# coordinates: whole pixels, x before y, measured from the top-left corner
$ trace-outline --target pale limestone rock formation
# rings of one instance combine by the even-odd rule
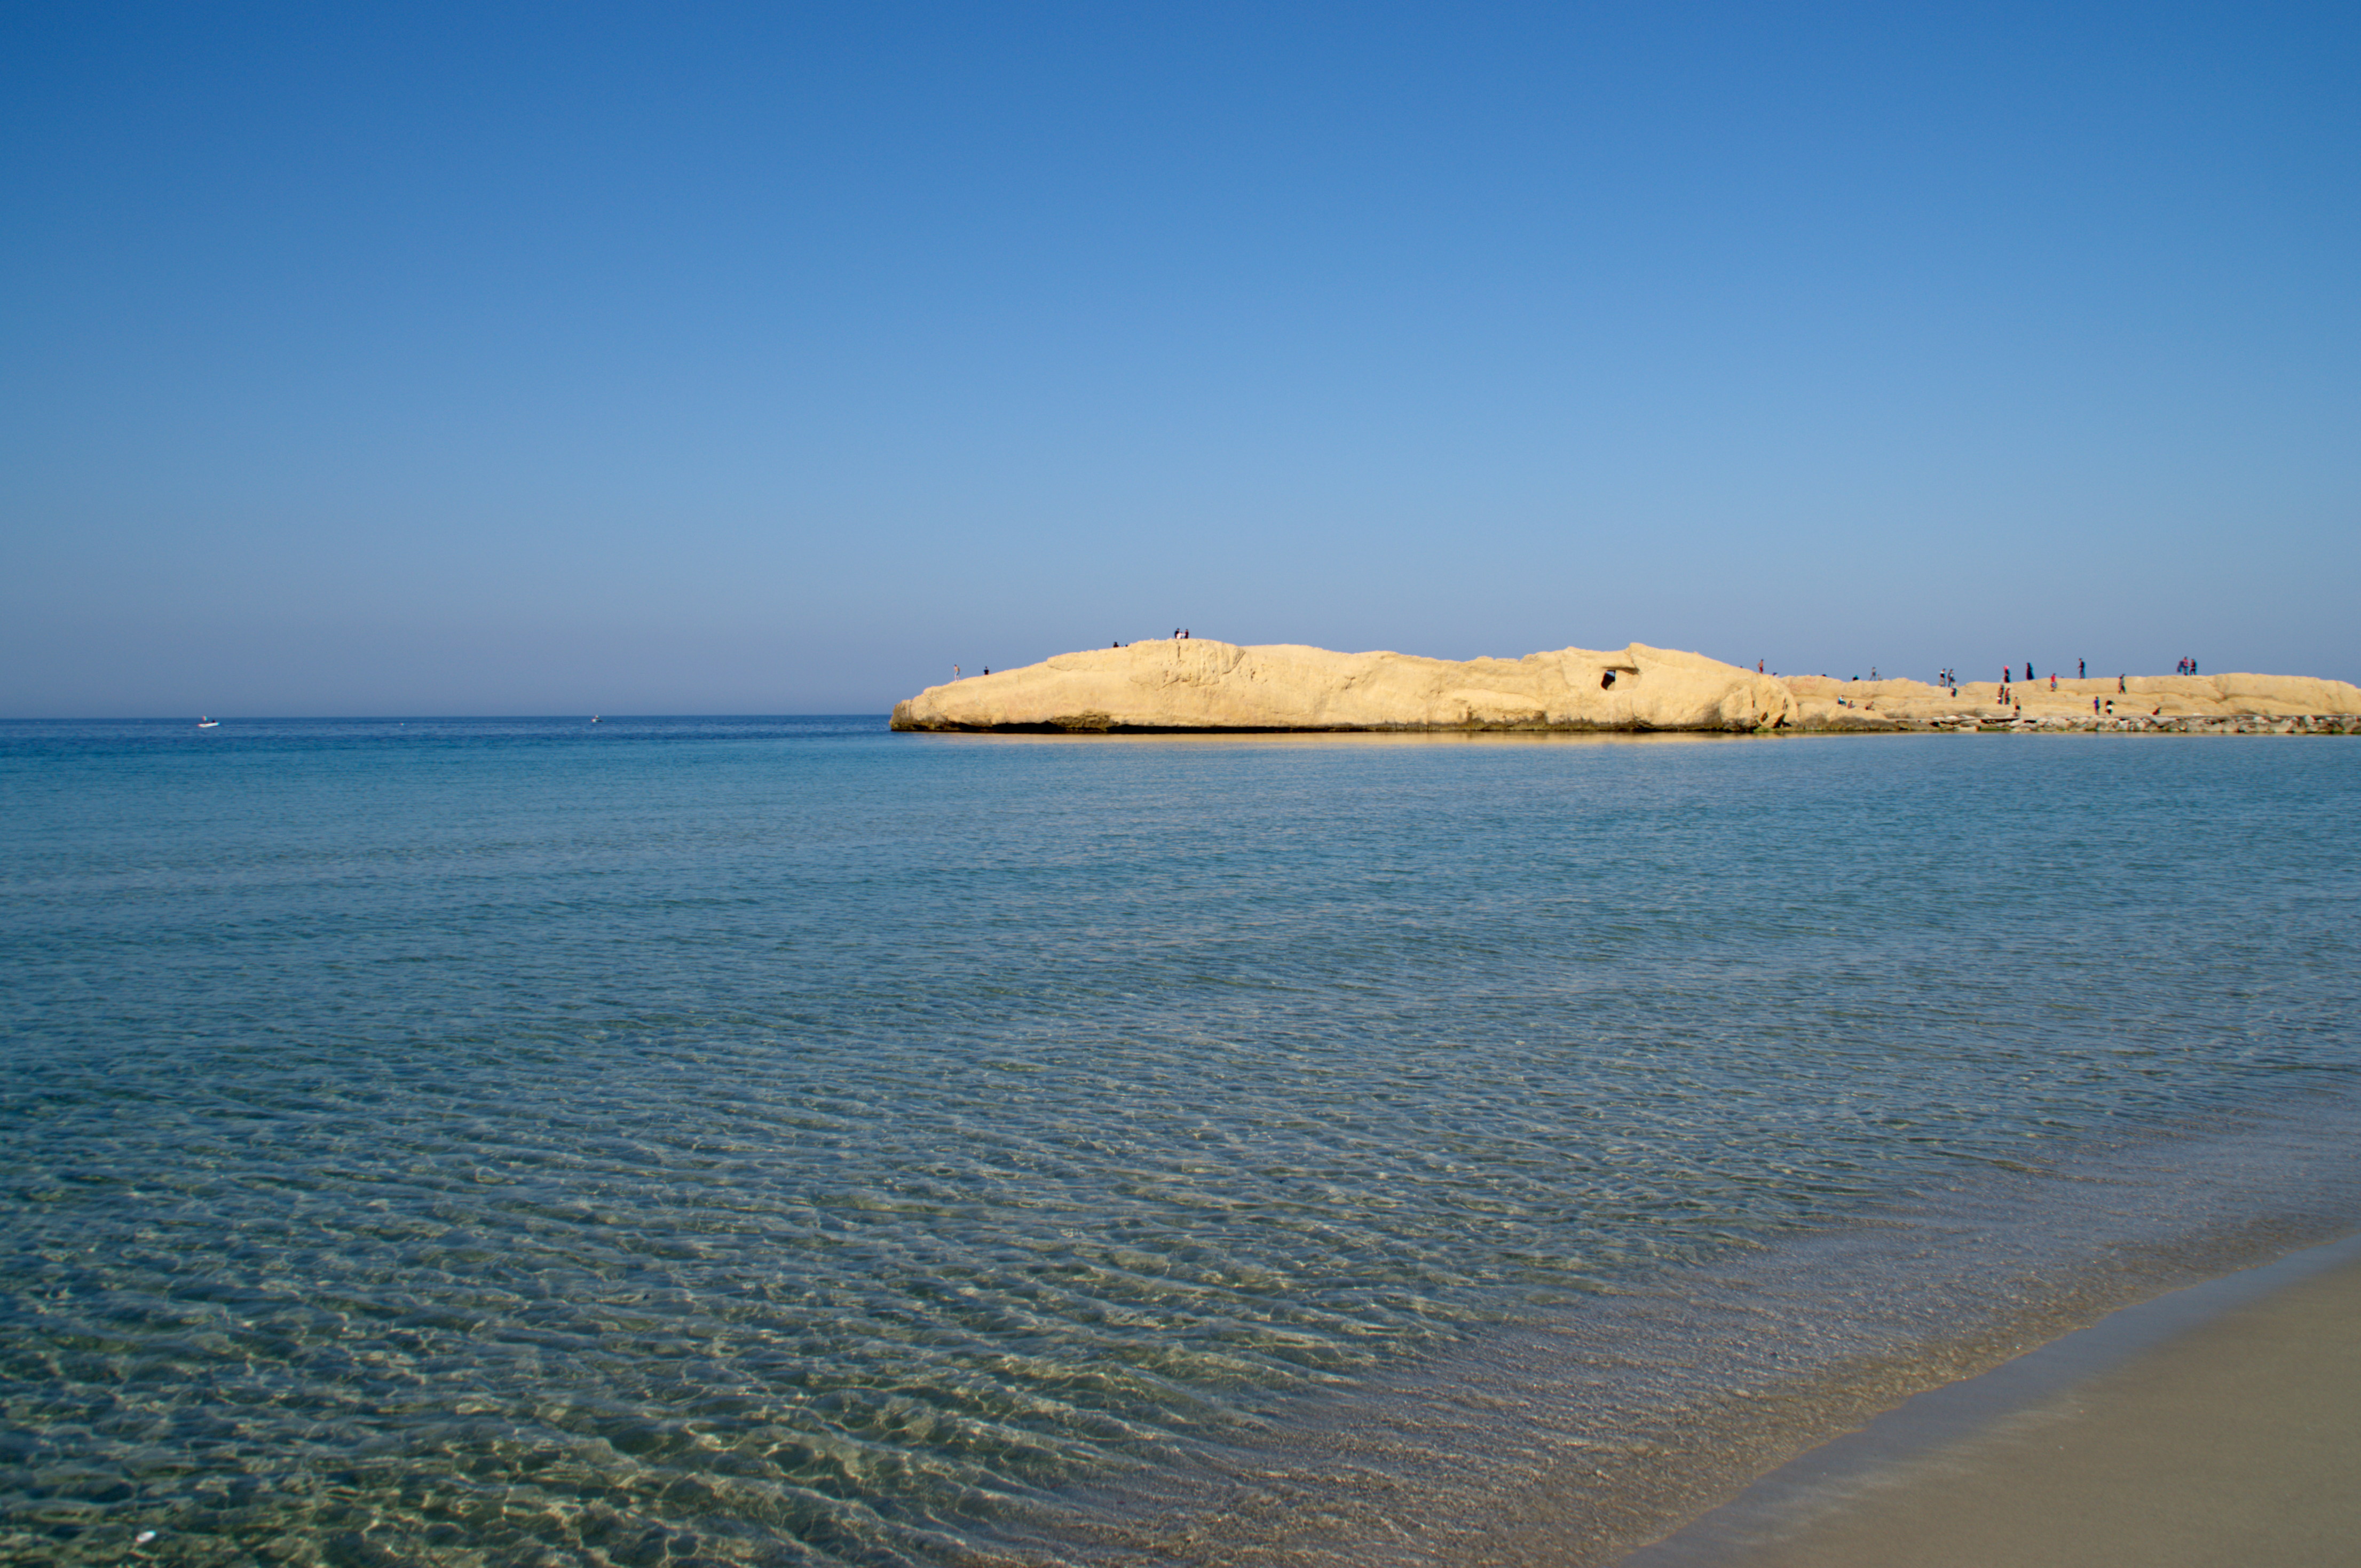
[[[1911,680],[1843,681],[1814,675],[1786,679],[1798,702],[1796,727],[1806,729],[1911,729],[1971,721],[1984,723],[2090,721],[2090,727],[2144,728],[2132,719],[2209,721],[2251,718],[2279,719],[2361,717],[2361,688],[2345,682],[2303,677],[2227,673],[2211,676],[2132,676],[2118,683],[2118,677],[2048,680],[2010,683],[2004,704],[1998,682],[1961,683],[1955,696],[1948,688]]]
[[[1389,652],[1343,653],[1296,645],[1249,647],[1183,638],[1055,656],[1042,663],[932,687],[895,708],[895,729],[972,731],[1537,730],[1893,730],[1996,728],[2314,733],[2361,731],[2361,688],[2341,681],[2243,674],[2193,676],[2106,678],[2011,683],[1966,683],[1956,691],[1912,680],[1840,681],[1817,676],[1770,678],[1697,654],[1633,644],[1617,652],[1577,649],[1458,663]]]
[[[1176,639],[1057,655],[1041,663],[934,686],[895,707],[894,729],[974,731],[1455,730],[1751,730],[1792,724],[1800,711],[1795,696],[1779,681],[1697,654],[1632,644],[1618,652],[1570,648],[1513,659],[1439,660],[1386,652],[1345,653],[1299,645],[1240,646],[1211,640]]]

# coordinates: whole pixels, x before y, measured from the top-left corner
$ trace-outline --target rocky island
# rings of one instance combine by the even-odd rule
[[[1039,663],[934,685],[895,707],[895,730],[1026,733],[1355,731],[1631,731],[1773,732],[1962,729],[2271,731],[2361,733],[2361,687],[2342,681],[2249,674],[2039,680],[2003,687],[1992,682],[1941,686],[1910,680],[1840,681],[1814,675],[1782,679],[1693,653],[1633,643],[1617,652],[1569,648],[1511,659],[1441,660],[1388,652],[1345,653],[1301,645],[1245,646],[1181,637],[1056,655]]]

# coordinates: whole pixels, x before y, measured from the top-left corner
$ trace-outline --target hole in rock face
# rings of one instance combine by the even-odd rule
[[[1609,670],[1603,673],[1600,684],[1602,689],[1611,688],[1615,684],[1617,676],[1615,671]]]

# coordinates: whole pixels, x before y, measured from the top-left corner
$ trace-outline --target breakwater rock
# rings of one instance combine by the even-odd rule
[[[2341,681],[2240,674],[1938,685],[1911,680],[1841,681],[1820,676],[1769,677],[1696,653],[1631,644],[1618,652],[1569,648],[1511,659],[1441,660],[1386,652],[1347,653],[1299,645],[1239,646],[1213,640],[1169,639],[1057,655],[1039,663],[933,686],[895,707],[895,730],[993,732],[1381,731],[1694,731],[2098,730],[2154,733],[2361,733],[2361,687]]]
[[[1632,644],[1612,652],[1570,648],[1513,659],[1441,660],[1386,652],[1346,653],[1300,645],[1239,646],[1211,640],[1169,639],[1055,656],[1040,663],[933,686],[895,707],[891,726],[903,730],[1092,732],[1139,731],[1752,730],[1793,723],[1800,708],[1793,692],[1777,680],[1696,654]]]
[[[1961,683],[1953,688],[1909,680],[1846,681],[1817,676],[1790,677],[1786,683],[1798,700],[1797,729],[1850,730],[1990,729],[2157,733],[2361,733],[2361,688],[2350,683],[2306,677],[2227,674],[2210,676],[2114,676],[2002,683]]]

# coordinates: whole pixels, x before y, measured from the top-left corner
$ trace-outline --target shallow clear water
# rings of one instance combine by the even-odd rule
[[[2281,1214],[2290,1234],[2361,1219],[2332,1148],[2350,1130],[2361,968],[2361,740],[1941,736],[1832,740],[1037,739],[890,736],[876,720],[0,725],[0,1547],[49,1559],[178,1561],[825,1563],[1228,1555],[1320,1527],[1332,1541],[1476,1486],[1497,1462],[1539,1475],[1533,1413],[1452,1415],[1448,1464],[1345,1508],[1372,1443],[1433,1454],[1425,1386],[1620,1384],[1583,1442],[1778,1370],[1833,1378],[1865,1354],[1938,1345],[1991,1291],[2072,1294],[2092,1266],[2195,1251]],[[1706,1281],[1760,1319],[1753,1361],[1707,1356],[1708,1319],[1633,1307]],[[2061,1171],[2100,1201],[2053,1204]]]

